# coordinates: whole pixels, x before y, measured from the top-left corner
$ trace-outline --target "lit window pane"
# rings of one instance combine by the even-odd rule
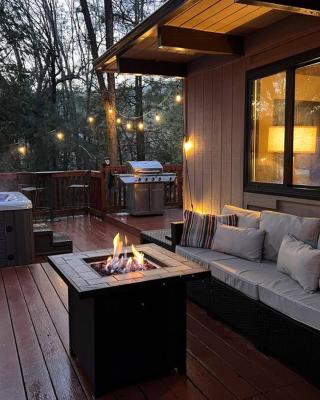
[[[320,116],[320,63],[319,63],[296,69],[295,78],[295,88],[294,143],[293,147],[294,151],[293,168],[293,184],[298,185],[320,186],[320,159],[319,138]]]
[[[284,140],[285,132],[285,103],[286,81],[286,73],[282,72],[274,75],[255,80],[253,84],[251,112],[251,181],[269,183],[283,183]]]

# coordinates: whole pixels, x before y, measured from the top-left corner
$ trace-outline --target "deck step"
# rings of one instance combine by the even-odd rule
[[[34,235],[35,251],[35,256],[44,255],[51,255],[69,253],[73,251],[73,244],[71,239],[67,235],[59,233],[55,233],[45,224],[35,224],[33,231]]]

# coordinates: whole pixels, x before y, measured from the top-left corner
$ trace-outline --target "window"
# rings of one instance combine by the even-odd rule
[[[278,194],[309,195],[320,198],[320,61],[299,63],[291,58],[291,62],[282,62],[281,66],[268,66],[265,70],[249,72],[248,77],[247,153],[246,184],[245,190],[262,192],[266,191]]]

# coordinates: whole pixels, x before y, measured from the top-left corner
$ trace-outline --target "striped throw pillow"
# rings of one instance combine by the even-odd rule
[[[235,214],[225,215],[213,215],[205,214],[203,215],[189,210],[185,210],[184,215],[184,222],[183,231],[180,243],[181,246],[203,248],[208,249],[212,249],[213,245],[216,228],[219,223],[231,226],[237,226],[237,217]]]

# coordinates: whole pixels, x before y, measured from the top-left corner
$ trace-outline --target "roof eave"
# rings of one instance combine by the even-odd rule
[[[154,27],[165,23],[169,20],[174,17],[175,12],[179,9],[180,13],[184,7],[188,7],[191,3],[195,3],[199,0],[169,0],[161,7],[138,25],[124,37],[103,53],[103,54],[93,61],[94,69],[103,69],[104,64],[109,60],[116,56],[120,55],[131,47],[139,37]]]

